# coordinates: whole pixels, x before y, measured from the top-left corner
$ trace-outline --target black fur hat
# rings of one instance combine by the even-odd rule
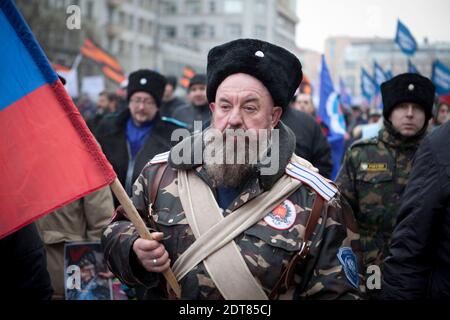
[[[431,80],[418,74],[412,73],[403,73],[381,84],[381,89],[383,104],[383,115],[384,119],[388,120],[395,106],[401,103],[405,102],[418,103],[424,110],[427,122],[432,117],[432,113],[435,91],[435,87],[431,81]]]
[[[299,86],[303,76],[301,63],[295,55],[283,48],[264,41],[253,39],[239,39],[214,47],[209,51],[207,65],[207,95],[209,103],[215,101],[216,93],[217,89],[224,79],[233,74],[240,73],[246,73],[260,80],[269,91],[276,106],[281,106],[283,109],[288,107],[290,100]]]
[[[166,83],[167,82],[165,77],[157,72],[151,70],[145,69],[141,69],[134,72],[129,75],[127,90],[127,99],[129,100],[133,93],[141,91],[149,93],[154,99],[157,105],[159,106],[163,95]]]

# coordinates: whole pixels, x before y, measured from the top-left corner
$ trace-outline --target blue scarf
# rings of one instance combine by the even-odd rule
[[[138,127],[134,123],[131,117],[127,120],[126,132],[128,143],[129,141],[131,155],[133,159],[139,151],[143,145],[146,139],[150,134],[156,122],[156,117],[152,120],[145,123]]]
[[[234,199],[238,196],[240,192],[240,188],[224,187],[221,186],[216,188],[217,196],[217,202],[220,208],[224,210],[228,208]]]

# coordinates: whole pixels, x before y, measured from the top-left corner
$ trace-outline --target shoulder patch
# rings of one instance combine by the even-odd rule
[[[359,284],[358,266],[357,264],[356,257],[351,248],[349,247],[341,247],[338,252],[337,256],[342,265],[345,275],[351,284],[356,288],[358,288]]]
[[[188,124],[184,122],[171,117],[161,116],[162,121],[170,123],[178,126],[184,128],[189,128]]]
[[[152,164],[156,164],[163,163],[167,162],[169,157],[170,151],[166,151],[168,152],[161,153],[156,155],[151,159],[149,163]]]
[[[318,173],[306,167],[292,161],[290,161],[286,167],[285,171],[287,175],[304,183],[310,187],[315,191],[323,198],[327,201],[329,201],[335,196],[338,191],[338,189]]]

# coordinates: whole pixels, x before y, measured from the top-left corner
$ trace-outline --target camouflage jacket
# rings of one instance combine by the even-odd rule
[[[347,270],[338,257],[339,248],[350,247],[357,253],[357,264],[361,262],[359,236],[351,209],[338,192],[331,200],[325,203],[321,216],[313,234],[310,255],[304,264],[297,266],[294,281],[295,285],[278,298],[291,299],[311,298],[316,299],[353,299],[359,297],[358,281],[361,276],[357,274],[355,287],[346,275]],[[310,214],[312,205],[317,193],[304,183],[288,198],[295,220],[286,230],[279,230],[271,226],[263,219],[234,239],[240,250],[249,269],[268,295],[280,277],[283,269],[300,249],[307,220]],[[150,227],[153,219],[158,230],[163,232],[165,236],[163,243],[173,263],[195,240],[191,229],[187,222],[178,194],[177,181],[177,171],[180,167],[170,162],[161,179],[155,202],[152,206],[153,214],[149,217],[150,193],[156,172],[161,164],[150,162],[144,169],[134,185],[132,201],[141,215]],[[113,221],[105,231],[102,240],[105,252],[105,257],[110,268],[123,282],[131,286],[142,285],[154,289],[162,279],[161,275],[146,272],[138,262],[131,245],[138,237],[135,229],[125,216],[120,206]],[[225,215],[253,199],[272,186],[284,172],[295,144],[295,139],[289,129],[283,126],[285,133],[280,134],[281,144],[287,139],[281,157],[279,173],[274,176],[256,176],[248,180],[241,190],[240,195],[225,209]],[[223,299],[201,262],[180,280],[183,299]],[[202,180],[212,186],[203,166],[199,165],[191,167]]]
[[[423,137],[423,131],[415,137],[406,139],[396,133],[390,124],[385,121],[385,127],[380,130],[378,137],[355,142],[346,153],[343,164],[337,177],[336,182],[344,196],[352,207],[357,221],[364,253],[364,262],[366,266],[375,264],[381,266],[383,260],[387,255],[391,235],[396,222],[396,217],[400,204],[400,200],[408,180],[411,169],[412,159]]]

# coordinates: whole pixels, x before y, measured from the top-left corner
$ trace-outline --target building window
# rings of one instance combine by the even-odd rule
[[[185,4],[186,6],[186,13],[190,15],[198,14],[201,13],[201,1],[199,0],[187,0]]]
[[[142,33],[144,29],[144,20],[143,18],[139,18],[138,23],[138,32]]]
[[[213,14],[214,13],[216,13],[216,1],[210,1],[209,4],[209,12]]]
[[[186,32],[188,36],[188,37],[193,38],[198,38],[200,37],[202,32],[201,27],[201,25],[187,25],[186,28]]]
[[[150,20],[147,25],[147,33],[151,35],[152,33],[153,35],[153,24]]]
[[[162,39],[163,38],[175,38],[176,36],[176,27],[174,26],[162,26],[160,30]]]
[[[163,1],[162,3],[161,1],[160,7],[161,13],[164,14],[171,15],[176,14],[177,8],[177,7],[175,3],[171,1]]]
[[[261,39],[265,39],[266,37],[266,27],[264,26],[259,25],[255,26],[255,37]]]
[[[119,40],[118,44],[118,48],[119,54],[124,54],[125,48],[125,44],[123,40]]]
[[[87,4],[87,13],[86,15],[88,19],[92,19],[93,15],[93,3],[92,1],[88,1]]]
[[[109,23],[113,23],[114,17],[114,9],[110,6],[108,6],[107,9],[108,21]]]
[[[125,13],[121,11],[119,13],[119,24],[123,26],[125,23]]]
[[[128,52],[130,55],[133,51],[134,44],[131,40],[128,44]]]
[[[277,18],[277,26],[282,29],[283,29],[292,33],[295,33],[295,23],[291,21],[280,15],[278,15]]]
[[[233,38],[237,38],[241,36],[242,30],[241,25],[237,24],[229,24],[225,25],[225,33],[227,37]]]
[[[230,14],[238,14],[243,12],[243,4],[242,0],[226,0],[224,3],[224,12]]]
[[[215,38],[215,27],[212,25],[210,25],[206,27],[207,29],[207,33],[210,39],[211,38]]]
[[[133,30],[133,24],[134,20],[133,22],[134,18],[133,15],[129,14],[128,17],[128,28],[129,30]]]
[[[113,52],[114,52],[113,47],[114,40],[112,36],[107,36],[107,45],[108,51]]]

